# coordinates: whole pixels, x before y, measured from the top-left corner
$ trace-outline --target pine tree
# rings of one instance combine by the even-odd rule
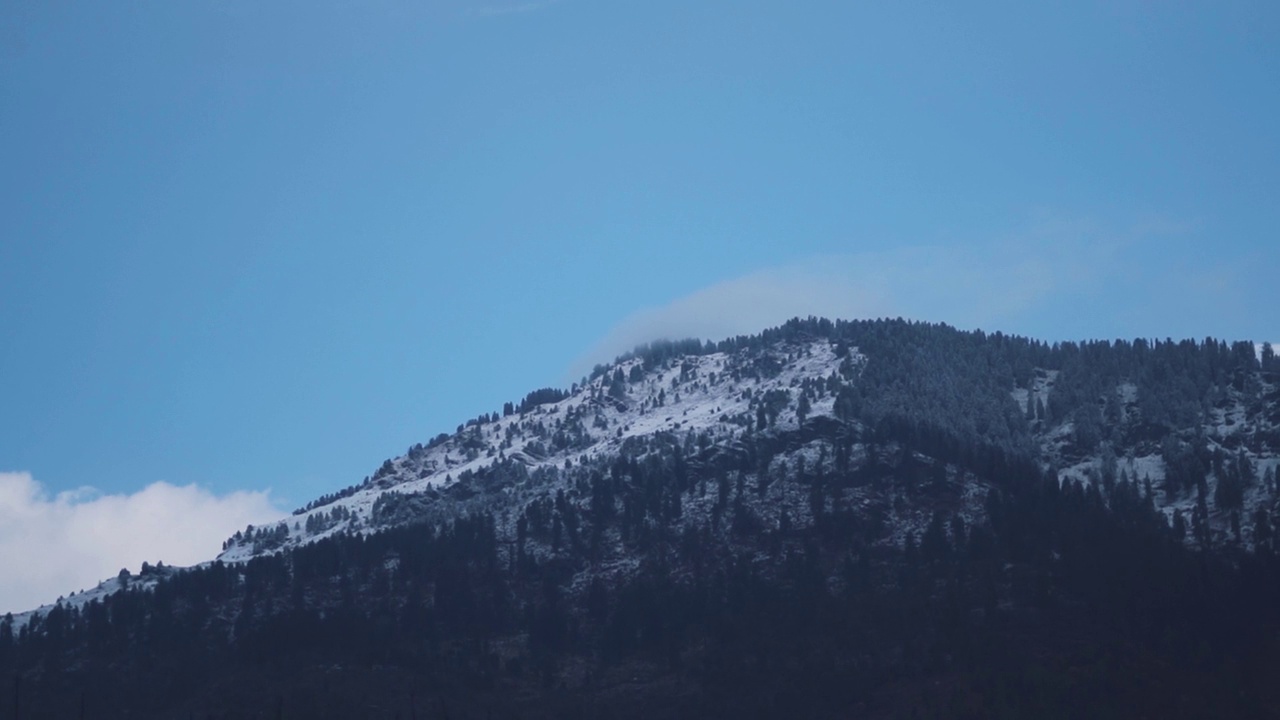
[[[1260,507],[1255,510],[1253,518],[1253,538],[1255,545],[1255,550],[1270,552],[1272,548],[1273,533],[1269,516],[1265,508]]]
[[[950,546],[941,513],[935,512],[922,537],[920,549],[924,559],[929,562],[938,562],[946,559],[949,554]]]

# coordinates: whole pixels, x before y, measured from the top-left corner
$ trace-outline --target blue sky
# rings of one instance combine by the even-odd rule
[[[9,519],[36,506],[41,523],[103,498],[130,500],[159,483],[195,491],[234,527],[360,480],[387,457],[540,386],[566,384],[595,362],[651,336],[748,332],[793,314],[900,315],[1057,339],[1136,337],[1280,338],[1277,286],[1280,171],[1280,7],[1272,3],[920,3],[531,1],[69,3],[16,0],[0,12],[0,471],[10,471]]]

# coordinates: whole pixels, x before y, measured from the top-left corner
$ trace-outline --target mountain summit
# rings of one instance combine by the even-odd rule
[[[96,706],[95,717],[182,717],[189,713],[276,713],[276,717],[563,716],[845,717],[979,717],[1122,712],[1179,717],[1280,712],[1280,697],[1263,678],[1280,665],[1280,585],[1275,552],[1280,436],[1280,365],[1270,347],[1213,340],[1057,343],[902,321],[836,321],[812,318],[720,343],[660,342],[636,349],[565,390],[541,389],[386,461],[365,481],[313,501],[280,523],[236,532],[215,561],[191,569],[149,568],[138,578],[123,574],[91,597],[0,623],[0,671],[13,673],[33,708],[65,713],[73,697]]]

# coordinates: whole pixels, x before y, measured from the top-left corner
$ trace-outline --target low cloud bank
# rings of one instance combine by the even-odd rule
[[[89,587],[127,567],[136,573],[142,562],[189,565],[211,559],[220,550],[222,540],[248,524],[263,524],[283,516],[266,492],[239,491],[219,496],[195,485],[177,486],[158,481],[130,495],[104,494],[88,487],[51,496],[29,473],[0,473],[0,578],[0,613],[24,611],[54,601],[60,596]]]

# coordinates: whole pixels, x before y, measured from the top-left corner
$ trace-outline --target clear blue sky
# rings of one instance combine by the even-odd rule
[[[1280,4],[1216,2],[897,3],[434,0],[430,2],[9,2],[0,9],[0,470],[28,472],[51,493],[89,485],[108,493],[132,493],[153,482],[197,483],[216,494],[269,487],[286,507],[360,480],[385,458],[544,384],[566,384],[595,351],[669,327],[721,328],[699,297],[779,281],[785,290],[823,285],[800,310],[902,314],[1053,339],[1181,335],[1280,340],[1280,241]],[[739,324],[770,319],[729,294]]]

